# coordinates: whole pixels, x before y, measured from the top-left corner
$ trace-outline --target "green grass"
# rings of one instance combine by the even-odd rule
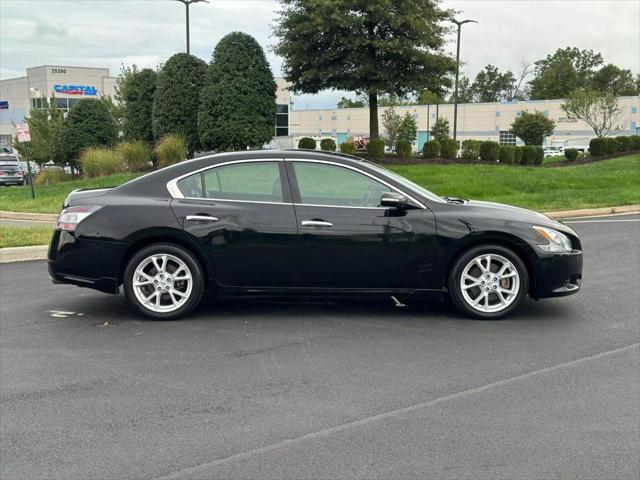
[[[55,185],[36,186],[36,200],[31,199],[30,186],[0,187],[0,210],[8,211],[42,213],[59,213],[65,198],[72,190],[79,188],[91,188],[110,187],[119,185],[139,175],[140,174],[120,174],[111,176],[88,179],[84,179],[60,183]]]
[[[582,208],[640,204],[640,155],[632,155],[595,163],[557,168],[496,166],[490,165],[408,165],[390,167],[395,171],[439,195],[500,202],[542,211],[565,210]]]
[[[545,157],[543,160],[543,165],[544,165],[561,162],[567,162],[566,156],[562,155],[561,156],[557,156]]]
[[[42,245],[49,244],[53,231],[53,226],[38,226],[22,227],[0,226],[0,248],[27,246]]]

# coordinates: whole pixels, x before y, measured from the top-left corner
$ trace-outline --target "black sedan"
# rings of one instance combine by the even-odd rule
[[[204,295],[289,296],[388,295],[403,300],[449,298],[464,315],[487,319],[501,318],[515,309],[527,295],[535,299],[575,294],[581,285],[582,255],[580,240],[571,228],[540,213],[500,204],[440,197],[377,165],[352,156],[297,150],[224,153],[191,160],[142,176],[116,188],[74,191],[67,197],[48,254],[49,273],[55,283],[68,283],[116,294],[122,285],[129,302],[146,316],[159,319],[182,317],[194,309]]]

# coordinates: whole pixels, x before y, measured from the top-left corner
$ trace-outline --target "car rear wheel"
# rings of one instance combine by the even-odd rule
[[[527,295],[529,285],[526,267],[518,255],[509,249],[498,245],[484,245],[470,249],[457,259],[450,273],[448,285],[451,298],[455,306],[464,314],[482,319],[497,319],[505,316],[517,308]]]
[[[200,302],[203,292],[203,277],[201,268],[197,260],[185,249],[181,247],[167,244],[157,244],[142,249],[133,256],[126,267],[123,281],[125,293],[130,303],[145,316],[155,319],[169,320],[184,316],[191,312]]]

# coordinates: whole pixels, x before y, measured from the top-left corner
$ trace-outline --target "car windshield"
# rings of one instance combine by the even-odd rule
[[[391,178],[411,191],[416,193],[432,201],[443,203],[447,202],[441,197],[429,191],[417,184],[394,172],[369,161],[363,160],[369,168],[371,168],[384,175]]]

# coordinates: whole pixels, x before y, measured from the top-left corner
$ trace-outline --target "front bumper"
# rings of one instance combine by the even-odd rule
[[[577,293],[581,287],[582,281],[583,255],[581,250],[574,250],[568,253],[556,254],[539,254],[538,258],[533,262],[534,268],[534,273],[533,284],[530,292],[532,297],[536,299],[544,298],[565,296]]]

